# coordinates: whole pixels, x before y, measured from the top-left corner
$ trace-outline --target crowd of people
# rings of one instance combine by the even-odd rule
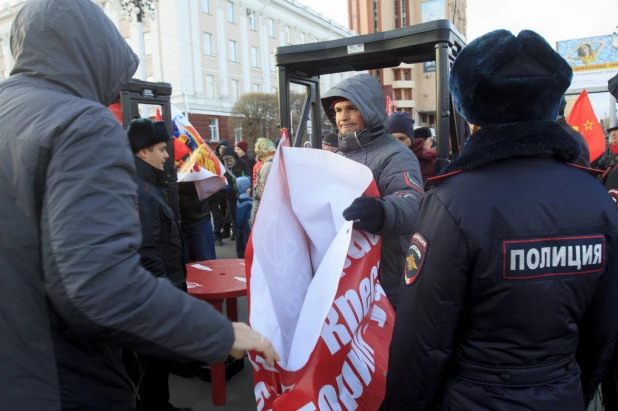
[[[448,81],[455,107],[470,124],[471,134],[458,157],[442,170],[435,170],[436,155],[431,128],[416,127],[408,113],[396,112],[387,117],[382,87],[374,77],[363,73],[344,80],[324,93],[320,103],[336,131],[323,133],[322,148],[369,167],[381,197],[358,196],[342,213],[356,228],[382,237],[380,282],[397,315],[391,345],[383,410],[585,410],[601,383],[607,409],[618,409],[616,390],[618,315],[618,172],[618,126],[610,129],[610,145],[601,158],[591,163],[585,140],[564,121],[564,94],[572,80],[572,69],[537,32],[497,30],[472,41],[457,56]],[[6,409],[30,411],[50,410],[171,411],[168,380],[172,362],[218,363],[230,356],[241,358],[248,349],[261,353],[270,367],[280,358],[269,340],[243,323],[232,323],[210,305],[187,295],[186,262],[213,259],[224,238],[234,238],[238,258],[242,258],[272,166],[277,143],[260,137],[250,151],[248,142],[220,143],[214,151],[225,168],[226,188],[206,199],[200,199],[193,183],[179,183],[180,225],[168,202],[169,176],[164,172],[170,138],[164,123],[139,117],[124,131],[108,108],[138,68],[138,58],[99,6],[88,0],[29,0],[20,10],[10,31],[15,65],[10,78],[0,83],[0,189],[0,344],[0,382],[11,389],[0,390],[0,401]],[[610,91],[618,95],[618,76],[609,82]]]

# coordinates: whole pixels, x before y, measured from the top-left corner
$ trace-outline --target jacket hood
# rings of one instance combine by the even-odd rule
[[[365,123],[365,128],[373,132],[385,130],[385,125],[387,120],[387,116],[385,106],[385,100],[381,85],[375,78],[368,74],[360,74],[351,77],[340,82],[325,93],[321,100],[324,111],[333,125],[337,128],[334,112],[331,106],[334,101],[341,98],[345,98],[354,104],[360,111]]]
[[[218,154],[219,151],[220,146],[229,147],[229,145],[228,141],[223,140],[218,144],[217,145],[215,149]]]
[[[246,192],[251,186],[251,179],[247,176],[244,176],[236,178],[236,186],[238,193],[242,194]]]
[[[12,25],[10,38],[11,50],[15,63],[11,75],[21,74],[40,77],[62,86],[75,95],[108,106],[116,100],[123,85],[131,79],[139,64],[139,59],[100,7],[90,0],[29,0],[18,13]]]
[[[230,156],[234,157],[234,159],[238,160],[239,157],[233,148],[229,146],[225,146],[225,147],[223,150],[222,157]]]

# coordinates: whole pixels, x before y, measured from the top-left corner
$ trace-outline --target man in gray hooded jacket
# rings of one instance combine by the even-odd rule
[[[393,308],[397,307],[400,284],[403,284],[404,264],[411,237],[414,233],[420,200],[423,194],[423,187],[419,164],[415,154],[387,133],[385,125],[387,117],[382,89],[378,81],[368,74],[360,74],[342,81],[326,92],[322,100],[322,105],[330,120],[339,130],[339,154],[365,165],[371,170],[382,198],[366,197],[357,198],[343,214],[347,220],[355,221],[354,228],[382,236],[381,269],[381,283]]]
[[[37,411],[127,411],[135,408],[134,387],[122,365],[122,349],[178,360],[195,360],[210,363],[224,361],[230,352],[236,356],[255,345],[272,360],[266,340],[243,324],[232,324],[208,305],[175,288],[167,279],[156,279],[140,266],[139,250],[141,239],[136,200],[135,167],[127,136],[108,108],[139,66],[137,57],[100,7],[90,0],[28,0],[17,15],[11,30],[11,50],[16,62],[10,78],[0,83],[0,206],[0,386],[0,408],[4,410]]]

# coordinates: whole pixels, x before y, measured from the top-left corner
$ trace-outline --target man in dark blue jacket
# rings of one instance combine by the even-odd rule
[[[142,230],[142,242],[140,248],[141,263],[154,277],[166,278],[177,287],[186,291],[186,271],[181,236],[173,211],[167,202],[165,195],[168,185],[163,171],[165,162],[169,156],[166,149],[166,145],[170,137],[163,121],[154,122],[147,118],[139,118],[129,124],[127,132],[131,147],[135,157],[137,176],[139,216]],[[140,395],[138,409],[157,411],[190,410],[176,408],[169,404],[169,390],[168,381],[170,370],[170,363],[166,360],[157,357],[141,355],[140,359],[144,369],[142,381],[139,385]]]
[[[457,109],[473,126],[474,132],[461,153],[433,182],[438,185],[426,195],[421,206],[416,234],[412,236],[390,352],[385,409],[390,411],[440,409],[463,411],[498,410],[542,410],[585,411],[597,388],[614,347],[618,322],[618,217],[615,206],[601,185],[587,172],[570,165],[580,154],[580,144],[555,122],[561,97],[569,86],[573,74],[568,64],[536,33],[524,30],[516,37],[506,30],[497,30],[475,40],[462,50],[453,66],[449,84]]]

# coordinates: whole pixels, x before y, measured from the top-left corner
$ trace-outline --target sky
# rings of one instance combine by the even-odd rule
[[[618,24],[618,0],[467,0],[467,38],[468,42],[492,30],[504,28],[516,34],[523,29],[533,30],[540,34],[554,47],[557,41],[612,34]],[[347,27],[347,0],[298,0],[317,11]],[[591,95],[592,102],[598,117],[603,117],[609,106],[609,93]]]
[[[556,41],[610,34],[615,30],[618,23],[618,2],[614,0],[467,0],[468,34],[468,41],[495,29],[504,28],[516,33],[524,29],[531,29],[542,35],[554,46]],[[299,0],[304,4],[347,27],[347,0]]]

